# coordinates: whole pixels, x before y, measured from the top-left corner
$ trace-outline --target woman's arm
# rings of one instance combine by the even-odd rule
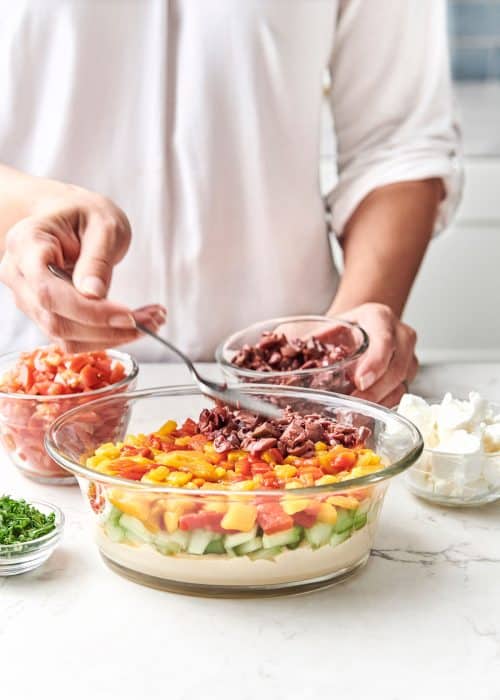
[[[458,133],[453,114],[446,27],[446,5],[444,0],[379,0],[369,3],[362,0],[341,0],[331,64],[332,85],[331,97],[337,143],[338,183],[329,196],[333,228],[344,248],[344,274],[330,313],[344,315],[364,325],[370,336],[370,348],[358,365],[355,378],[359,396],[389,404],[395,404],[416,372],[415,332],[399,320],[406,300],[433,231],[447,225],[459,200],[462,180],[457,154],[459,150]]]
[[[334,316],[344,316],[365,328],[370,336],[369,352],[360,360],[356,369],[357,395],[391,406],[396,405],[407,388],[404,384],[414,378],[418,366],[414,353],[417,334],[399,319],[432,233],[438,208],[443,195],[443,184],[438,178],[422,181],[400,183],[379,188],[365,198],[346,225],[343,240],[345,270],[335,299],[328,313]]]

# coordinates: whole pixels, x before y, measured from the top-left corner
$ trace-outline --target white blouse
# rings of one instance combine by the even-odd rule
[[[329,196],[334,230],[338,235],[360,201],[375,187],[393,182],[439,176],[445,179],[448,196],[441,209],[441,226],[446,224],[460,194],[460,170],[456,165],[457,133],[453,120],[443,0],[46,0],[2,2],[0,33],[0,160],[30,173],[75,183],[112,197],[129,215],[134,239],[125,260],[116,268],[110,296],[134,308],[154,301],[166,304],[169,315],[165,333],[195,358],[211,359],[216,344],[231,331],[263,318],[288,314],[324,312],[333,300],[338,280],[330,249],[319,182],[320,128],[324,70],[331,68],[331,100],[338,154],[338,182]],[[28,348],[41,340],[35,327],[14,308],[9,290],[0,289],[1,349]],[[143,340],[132,347],[141,360],[161,358],[153,341]]]

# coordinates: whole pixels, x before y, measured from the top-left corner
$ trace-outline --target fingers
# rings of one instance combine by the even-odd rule
[[[374,303],[372,314],[367,314],[361,324],[369,335],[369,346],[366,352],[359,360],[354,375],[354,380],[357,387],[361,392],[365,392],[385,375],[396,351],[396,329],[397,319],[388,307]]]
[[[388,405],[387,401],[393,401],[395,396],[400,396],[401,388],[405,394],[406,389],[403,382],[412,380],[416,375],[418,364],[414,352],[416,341],[416,335],[413,329],[402,323],[398,323],[394,332],[394,348],[391,360],[384,375],[366,391],[357,391],[353,394],[367,400]]]
[[[146,326],[155,332],[165,323],[167,314],[166,309],[161,305],[158,304],[154,305],[150,305],[134,310],[133,315],[137,323],[140,323]]]
[[[113,266],[124,256],[130,241],[130,226],[124,214],[117,209],[105,215],[98,213],[91,214],[83,229],[80,233],[81,250],[73,274],[74,284],[81,293],[92,298],[102,298],[106,296],[111,281]]]

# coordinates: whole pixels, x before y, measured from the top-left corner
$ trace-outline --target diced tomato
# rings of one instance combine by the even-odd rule
[[[111,370],[109,377],[109,383],[112,384],[116,383],[120,381],[124,378],[125,374],[125,370],[124,366],[120,363],[116,363]]]
[[[113,470],[115,470],[119,476],[133,480],[140,480],[144,474],[150,470],[152,466],[151,464],[140,464],[128,459],[117,459],[113,461]]]
[[[208,439],[205,435],[197,434],[192,436],[189,446],[192,449],[196,451],[202,451],[204,447],[208,441]]]
[[[257,506],[257,521],[267,535],[289,529],[293,526],[293,519],[291,516],[284,512],[280,504],[275,502],[262,504]]]
[[[70,358],[67,362],[67,367],[73,371],[79,373],[87,363],[88,365],[90,360],[88,354],[79,353],[81,354],[76,354]]]
[[[243,458],[236,461],[235,466],[235,471],[247,477],[252,475],[252,469],[249,461],[247,457],[243,457]]]
[[[96,368],[91,365],[87,364],[82,369],[80,372],[80,379],[85,391],[93,390],[95,386],[100,380],[100,373]]]
[[[334,468],[338,471],[346,471],[352,469],[356,463],[357,459],[356,453],[352,451],[346,451],[342,452],[334,458],[333,463]]]
[[[184,422],[179,431],[175,431],[183,436],[187,436],[189,435],[193,436],[198,433],[198,427],[196,422],[190,418],[187,418]]]
[[[20,383],[28,394],[33,383],[33,370],[32,366],[28,365],[21,365],[18,377]]]
[[[226,532],[221,526],[221,521],[225,514],[212,511],[201,511],[197,513],[188,513],[181,516],[179,520],[179,526],[181,530],[190,530],[202,528],[221,533]]]
[[[140,449],[132,445],[124,444],[120,451],[120,454],[124,456],[134,456],[138,455]]]
[[[262,485],[266,488],[279,488],[280,485],[277,477],[273,470],[262,474]]]
[[[269,471],[270,467],[270,466],[267,462],[261,461],[256,461],[252,463],[251,464],[251,470],[253,475],[260,474],[264,474]]]

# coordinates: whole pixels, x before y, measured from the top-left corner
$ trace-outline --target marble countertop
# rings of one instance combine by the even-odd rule
[[[411,496],[399,479],[389,489],[371,560],[361,573],[339,586],[305,596],[262,600],[210,600],[173,595],[138,586],[111,573],[101,561],[86,529],[83,504],[77,488],[52,488],[35,484],[16,474],[4,456],[0,490],[30,498],[50,498],[64,508],[67,520],[64,540],[50,560],[35,573],[0,579],[0,696],[6,698],[70,698],[134,698],[275,700],[335,697],[348,692],[349,697],[391,700],[452,699],[499,700],[500,692],[500,503],[477,509],[454,510],[433,506]],[[492,398],[500,399],[500,365],[425,366],[414,386],[425,395],[437,395],[448,389],[461,394],[474,387]],[[141,385],[185,383],[187,376],[179,366],[143,366]]]

